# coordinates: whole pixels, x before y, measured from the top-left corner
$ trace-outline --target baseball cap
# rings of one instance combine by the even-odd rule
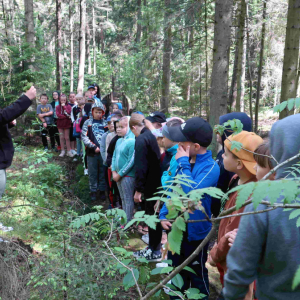
[[[179,126],[169,127],[168,128],[169,135],[171,140],[175,142],[184,142],[188,141],[190,142],[197,143],[203,147],[208,147],[212,140],[213,134],[213,130],[208,122],[203,119],[199,117],[194,117],[189,119],[184,123]]]
[[[146,119],[153,123],[156,122],[160,123],[164,123],[166,122],[166,118],[164,113],[157,111],[152,113],[147,117],[146,118]]]
[[[94,89],[95,91],[95,86],[94,85],[90,85],[88,88],[88,91],[90,89]]]
[[[238,134],[234,135],[230,135],[225,141],[224,143],[228,150],[238,157],[240,159],[241,159],[248,171],[254,175],[256,175],[256,170],[255,172],[254,166],[256,165],[256,161],[254,160],[253,153],[252,153],[248,151],[254,152],[257,147],[261,144],[263,143],[263,139],[259,136],[252,132],[243,131]],[[235,149],[231,150],[231,142],[233,141],[238,142],[242,144],[243,149],[239,150]]]

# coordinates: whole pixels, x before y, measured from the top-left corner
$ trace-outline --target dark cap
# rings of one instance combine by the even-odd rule
[[[88,91],[90,89],[94,89],[95,91],[95,86],[94,85],[90,85],[88,88]]]
[[[186,122],[179,126],[172,127],[168,127],[169,134],[174,142],[184,142],[189,141],[194,143],[198,143],[201,147],[208,147],[211,143],[213,135],[213,130],[208,122],[203,119],[199,117],[194,117],[186,121]]]
[[[166,118],[164,113],[157,111],[152,113],[147,117],[146,118],[146,119],[153,123],[156,122],[160,123],[164,123],[166,122]]]

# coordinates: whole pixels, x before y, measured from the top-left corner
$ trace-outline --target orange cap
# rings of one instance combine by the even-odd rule
[[[238,134],[234,135],[230,135],[225,141],[224,143],[228,150],[234,154],[239,158],[240,158],[247,169],[250,172],[255,175],[256,175],[256,171],[254,169],[256,162],[253,157],[253,153],[246,151],[247,150],[254,152],[257,147],[262,143],[263,143],[263,139],[259,136],[252,132],[243,131]],[[229,141],[233,141],[241,143],[244,149],[239,150],[235,149],[231,150],[231,142]]]

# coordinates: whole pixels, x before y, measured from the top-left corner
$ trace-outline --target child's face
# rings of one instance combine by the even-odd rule
[[[103,112],[101,109],[94,108],[93,111],[93,118],[96,120],[101,120]]]
[[[57,92],[53,92],[53,98],[54,100],[58,100],[58,93]]]
[[[70,94],[69,97],[69,102],[73,104],[75,103],[76,97],[75,99],[75,94]]]
[[[236,173],[238,164],[238,161],[228,149],[225,145],[224,149],[225,151],[222,156],[223,158],[224,167],[227,171]]]
[[[256,172],[256,177],[258,181],[262,179],[266,174],[270,172],[271,169],[268,167],[265,168],[260,166],[257,163],[254,167],[254,168]],[[270,180],[274,180],[275,178],[275,174],[277,173],[273,173],[268,179]]]
[[[117,105],[115,103],[113,106],[113,112],[117,111],[119,109]]]
[[[222,139],[220,135],[220,134],[217,133],[216,136],[217,143],[221,144],[222,146]]]
[[[128,125],[126,121],[123,120],[118,122],[116,128],[117,126],[116,131],[118,136],[122,136],[121,137],[126,135],[127,131]]]
[[[82,105],[86,104],[85,103],[85,99],[83,98],[77,98],[77,102],[79,106]]]
[[[154,129],[158,129],[162,127],[162,124],[158,122],[155,122],[151,124],[156,128]]]
[[[180,142],[179,145],[180,143],[185,150],[186,151],[188,146],[190,147],[189,154],[190,157],[196,156],[198,153],[199,147],[200,147],[199,145],[192,142],[186,141],[188,142]]]
[[[85,98],[86,101],[88,98],[90,93],[89,92],[85,92],[84,98]]]
[[[157,142],[160,148],[165,148],[166,150],[163,139],[165,138],[162,137],[157,137],[156,140],[157,138]]]
[[[162,140],[163,140],[163,147],[167,150],[173,147],[176,143],[175,143],[169,139],[164,136]]]
[[[67,101],[66,96],[61,96],[61,100],[60,98],[61,104],[65,104]]]
[[[48,98],[45,96],[41,96],[40,101],[42,105],[46,105],[48,101]]]
[[[95,90],[94,89],[90,89],[88,90],[89,94],[89,97],[92,98],[93,98],[93,97],[95,94]]]
[[[108,122],[108,128],[110,132],[114,132],[114,122],[118,120],[119,119],[113,118],[112,117],[111,121]]]

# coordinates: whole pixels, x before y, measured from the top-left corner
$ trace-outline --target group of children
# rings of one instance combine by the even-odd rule
[[[46,133],[50,134],[51,146],[55,150],[55,137],[61,157],[65,155],[64,144],[67,148],[67,155],[71,157],[84,155],[86,158],[84,163],[88,171],[91,200],[105,200],[108,195],[111,207],[122,207],[126,214],[128,222],[133,218],[135,206],[149,214],[159,213],[160,223],[156,223],[156,229],[142,228],[145,234],[148,230],[147,239],[148,246],[134,253],[135,258],[143,257],[150,261],[160,261],[162,257],[161,247],[162,231],[171,231],[172,223],[168,218],[168,206],[157,207],[159,203],[145,200],[154,196],[160,186],[170,190],[170,181],[178,174],[187,176],[193,181],[181,186],[184,192],[210,187],[219,187],[223,192],[227,192],[237,186],[260,180],[272,169],[275,163],[270,157],[276,158],[277,162],[291,157],[300,150],[300,145],[291,151],[285,152],[284,147],[285,138],[279,139],[283,127],[287,128],[292,123],[279,121],[272,128],[270,142],[263,139],[251,131],[252,123],[246,113],[231,113],[220,117],[220,125],[229,120],[238,119],[243,123],[243,132],[233,135],[230,129],[226,130],[222,136],[216,135],[221,148],[215,161],[212,156],[212,152],[208,149],[213,137],[213,130],[207,121],[197,116],[186,121],[177,117],[167,119],[162,112],[154,112],[146,117],[140,112],[134,112],[129,116],[125,116],[120,103],[112,105],[111,112],[100,100],[99,87],[89,86],[85,96],[71,93],[68,101],[65,95],[54,91],[51,105],[47,104],[48,97],[44,94],[40,96],[41,103],[37,111],[39,119],[43,122],[42,137],[45,150],[47,146]],[[271,280],[272,264],[266,254],[273,255],[282,262],[282,257],[267,247],[268,241],[267,232],[274,219],[258,221],[254,218],[262,218],[253,214],[251,217],[254,223],[249,225],[249,216],[242,217],[243,229],[240,229],[241,215],[222,219],[219,228],[217,241],[208,254],[208,244],[201,251],[188,265],[194,272],[184,270],[180,272],[184,282],[182,292],[190,288],[196,288],[209,299],[209,283],[206,262],[219,269],[221,284],[226,286],[218,299],[253,299],[254,289],[259,299],[286,299],[285,294],[291,290],[293,276],[282,271],[285,282],[280,284],[281,288],[273,297],[266,295],[266,278]],[[210,221],[205,222],[189,222],[183,236],[180,254],[168,252],[168,257],[175,267],[183,263],[195,250],[210,232],[212,225]],[[206,194],[201,201],[206,213],[196,209],[189,212],[189,220],[201,220],[212,216],[217,217],[222,209],[229,209],[236,204],[238,190],[229,194],[229,198],[224,204]],[[255,238],[249,242],[247,235],[247,226],[263,233],[257,246]],[[268,176],[270,181],[284,176],[281,171]],[[242,150],[231,149],[232,142],[242,142]],[[252,261],[243,261],[244,250],[247,256],[256,258]],[[299,116],[285,118],[300,124]],[[298,263],[290,266],[295,271],[300,262],[299,256],[295,259]],[[298,231],[295,238],[299,250],[300,240]],[[246,208],[241,208],[234,213],[242,213]],[[289,288],[284,288],[284,284],[291,283]],[[292,243],[283,236],[285,243]],[[297,299],[289,293],[289,299]],[[300,126],[293,131],[298,134]],[[298,289],[295,294],[300,298]],[[179,299],[172,295],[171,299]],[[250,244],[256,249],[251,249]],[[77,147],[75,151],[75,140]]]

